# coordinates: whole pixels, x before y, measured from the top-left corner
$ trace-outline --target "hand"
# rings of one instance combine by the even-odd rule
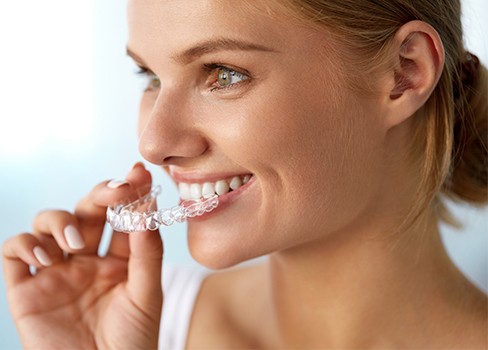
[[[163,247],[159,233],[150,231],[129,234],[114,232],[106,257],[98,257],[97,251],[105,223],[106,206],[129,197],[135,199],[138,191],[150,188],[152,175],[140,164],[136,164],[126,178],[127,182],[116,188],[107,187],[108,181],[99,184],[77,206],[74,214],[63,211],[44,211],[34,219],[33,234],[21,234],[5,242],[3,248],[3,264],[10,308],[24,348],[59,349],[75,349],[104,348],[113,349],[136,348],[153,349],[157,347],[162,301],[161,274]],[[30,273],[29,264],[38,270],[34,275]]]

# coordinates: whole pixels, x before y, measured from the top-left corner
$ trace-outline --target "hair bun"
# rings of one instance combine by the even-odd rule
[[[457,81],[454,85],[454,95],[456,102],[456,118],[454,129],[453,165],[450,179],[445,184],[445,192],[455,198],[479,204],[484,204],[488,202],[488,73],[486,69],[480,62],[476,55],[466,52],[465,59],[460,64]]]
[[[463,92],[467,89],[472,88],[475,84],[477,79],[478,71],[480,66],[480,62],[478,57],[467,50],[465,53],[465,57],[460,63],[458,68],[459,76],[455,78],[454,87],[454,97],[456,100],[463,97]]]

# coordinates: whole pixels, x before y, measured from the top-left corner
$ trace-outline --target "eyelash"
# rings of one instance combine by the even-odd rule
[[[213,85],[217,83],[217,76],[213,80],[212,85],[213,87],[209,90],[212,92],[218,90],[224,90],[232,88],[247,82],[251,78],[250,73],[242,69],[238,69],[231,67],[218,63],[211,63],[209,64],[205,64],[204,67],[205,71],[209,74],[213,74],[217,75],[220,69],[228,70],[229,72],[233,72],[242,78],[242,80],[236,83],[233,83],[227,86],[213,86]],[[145,67],[137,65],[136,75],[143,76],[148,78],[153,77],[157,77],[151,70]],[[150,81],[145,90],[146,91],[151,90]]]
[[[220,63],[212,63],[210,64],[205,64],[204,66],[206,71],[210,74],[215,74],[215,78],[212,84],[214,86],[217,82],[219,70],[225,70],[231,72],[231,76],[239,76],[243,79],[237,83],[233,83],[227,86],[215,86],[211,88],[211,92],[218,90],[224,90],[234,88],[242,84],[243,83],[247,83],[251,76],[250,73],[242,69],[233,68]]]
[[[137,66],[137,69],[135,73],[138,75],[146,75],[150,73],[153,73],[148,70],[148,69],[141,66]]]
[[[141,66],[138,65],[137,68],[136,73],[135,71],[136,75],[144,77],[144,78],[150,80],[148,79],[150,78],[157,77],[152,71],[145,67]],[[151,81],[148,81],[145,87],[144,88],[144,92],[151,90]]]

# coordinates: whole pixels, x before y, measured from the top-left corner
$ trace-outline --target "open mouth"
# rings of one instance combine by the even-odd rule
[[[224,179],[219,180],[215,182],[194,183],[190,183],[180,182],[178,185],[179,195],[182,200],[195,199],[199,199],[203,196],[208,196],[214,194],[221,196],[238,189],[242,186],[248,183],[252,176],[251,174],[246,174],[244,175],[237,175],[230,178]]]

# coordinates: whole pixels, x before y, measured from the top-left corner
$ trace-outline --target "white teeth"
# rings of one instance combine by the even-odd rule
[[[193,199],[200,199],[202,195],[202,185],[201,185],[197,183],[194,183],[190,185],[190,198]]]
[[[202,196],[206,196],[211,195],[215,193],[215,189],[213,185],[213,184],[207,182],[203,184],[202,189]]]
[[[236,190],[240,187],[245,184],[250,180],[252,175],[245,175],[244,177],[238,176],[234,176],[229,182],[226,180],[220,180],[215,183],[206,182],[202,184],[200,183],[179,183],[178,186],[181,199],[185,200],[192,199],[199,199],[203,196],[209,196],[214,194],[223,195],[227,193],[232,190]]]
[[[242,181],[243,184],[245,184],[250,180],[251,176],[252,175],[245,175]]]
[[[220,180],[216,182],[215,186],[215,190],[218,195],[222,195],[228,193],[230,188],[228,182],[224,180]]]
[[[179,183],[178,188],[179,186],[179,192],[181,199],[185,200],[190,199],[191,195],[190,189],[190,185],[186,183]]]
[[[229,186],[232,190],[236,190],[237,189],[242,185],[242,181],[240,177],[238,176],[234,176],[236,177],[233,177],[229,185]]]

